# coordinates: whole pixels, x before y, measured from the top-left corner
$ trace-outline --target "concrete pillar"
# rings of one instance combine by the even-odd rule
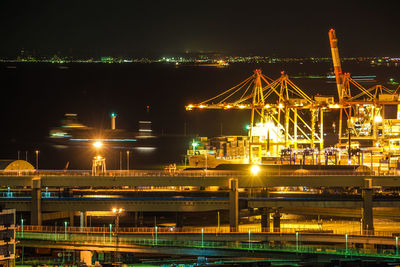
[[[280,220],[282,216],[279,211],[280,210],[275,210],[274,214],[272,215],[273,219],[273,231],[276,232],[280,232]]]
[[[87,266],[92,266],[92,259],[93,253],[90,251],[80,251],[80,262],[84,262],[86,265]]]
[[[262,230],[269,232],[270,230],[270,209],[268,208],[261,208],[261,226]],[[265,188],[261,190],[261,197],[265,198],[269,198],[270,196],[269,190],[266,188]]]
[[[238,180],[236,179],[231,179],[230,182],[229,203],[229,220],[231,231],[237,232],[236,231],[238,230],[239,218],[239,210],[238,189]]]
[[[261,208],[261,225],[262,231],[270,232],[270,213],[268,208]]]
[[[32,179],[32,188],[31,195],[32,193],[32,198],[31,205],[32,203],[31,212],[31,225],[42,225],[41,203],[41,179],[40,177],[36,177]]]
[[[369,178],[364,180],[364,187],[362,190],[363,203],[362,212],[362,229],[367,233],[373,233],[374,229],[373,220],[373,214],[372,187],[372,179]]]
[[[81,210],[80,215],[80,226],[82,231],[83,229],[83,227],[87,227],[87,213],[86,211],[82,212]]]

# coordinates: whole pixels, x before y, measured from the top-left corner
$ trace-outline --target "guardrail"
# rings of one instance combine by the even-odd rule
[[[174,177],[174,176],[179,177],[235,177],[235,178],[252,176],[253,174],[249,171],[214,170],[177,170],[173,172],[162,170],[108,170],[110,171],[103,172],[95,176],[118,177]],[[335,176],[339,175],[348,176],[373,176],[373,173],[369,172],[347,171],[341,171],[311,170],[300,169],[296,170],[260,171],[257,175],[258,177],[267,176]],[[0,176],[94,176],[91,171],[87,170],[20,170],[10,171],[0,170]]]
[[[400,237],[400,231],[373,231],[367,230],[347,231],[339,229],[328,229],[304,227],[292,228],[265,228],[257,227],[239,226],[237,229],[224,226],[218,227],[171,227],[157,226],[157,230],[155,227],[118,227],[118,233],[125,234],[145,234],[157,232],[159,233],[182,234],[187,234],[191,233],[196,234],[206,233],[211,234],[222,234],[249,233],[270,233],[293,234],[298,233],[315,234],[338,235],[366,236],[383,237]],[[18,225],[16,230],[20,232],[60,233],[85,233],[89,234],[110,233],[115,233],[116,230],[115,225],[110,225],[106,227],[93,227],[49,226],[45,226],[23,225],[25,226]]]
[[[198,235],[197,240],[175,240],[159,239],[157,233],[152,235],[152,238],[139,238],[130,236],[126,236],[99,234],[89,235],[85,234],[51,233],[17,232],[17,238],[42,241],[51,241],[51,245],[56,244],[53,242],[58,242],[61,244],[75,245],[79,246],[83,244],[86,246],[92,245],[96,247],[113,247],[117,252],[118,248],[128,248],[133,245],[146,246],[150,248],[155,247],[177,247],[181,248],[185,247],[189,248],[212,249],[227,249],[239,251],[275,252],[298,253],[321,254],[365,257],[388,258],[400,258],[397,242],[391,248],[383,249],[359,248],[351,246],[351,242],[347,238],[343,238],[345,246],[338,247],[325,245],[308,245],[302,244],[296,233],[294,237],[294,242],[278,243],[260,243],[256,240],[252,239],[250,233],[248,240],[239,242],[237,241],[206,241]]]

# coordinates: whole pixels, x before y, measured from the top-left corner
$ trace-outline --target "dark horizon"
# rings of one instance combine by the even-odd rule
[[[337,2],[328,6],[317,1],[287,1],[283,4],[255,1],[250,3],[227,1],[167,1],[116,1],[112,2],[106,1],[18,1],[1,1],[0,6],[2,12],[0,33],[2,37],[0,48],[0,56],[9,57],[17,55],[21,49],[45,55],[73,55],[77,57],[90,56],[160,57],[184,52],[213,51],[234,55],[266,55],[280,57],[321,57],[330,56],[328,33],[330,28],[336,28],[340,52],[343,57],[360,56],[399,56],[400,36],[395,34],[398,23],[396,19],[397,6],[393,3],[382,3],[374,4],[358,1],[346,3]]]

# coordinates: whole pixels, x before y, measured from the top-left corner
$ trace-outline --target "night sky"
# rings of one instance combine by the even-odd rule
[[[228,54],[241,55],[257,54],[271,56],[329,56],[328,30],[333,27],[337,30],[341,55],[346,56],[399,56],[400,38],[398,33],[400,22],[397,13],[396,1],[353,1],[219,1],[215,0],[159,1],[105,1],[101,0],[57,1],[14,1],[2,0],[0,4],[0,56],[16,56],[22,48],[38,55],[53,55],[57,53],[61,55],[86,56],[109,56],[156,57],[185,52],[210,52],[214,51]]]

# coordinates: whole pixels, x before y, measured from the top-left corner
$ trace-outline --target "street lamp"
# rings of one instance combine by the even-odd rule
[[[204,247],[204,228],[201,229],[202,240],[201,238],[202,242],[201,240],[201,246]]]
[[[36,170],[38,170],[39,162],[39,150],[35,150],[36,158]]]
[[[97,141],[93,143],[93,147],[96,149],[98,149],[102,148],[103,144],[101,141]]]
[[[112,224],[109,224],[109,240],[111,244],[112,241]]]
[[[127,155],[127,169],[129,172],[129,157],[130,151],[128,150],[126,151]]]
[[[116,257],[116,262],[119,262],[120,258],[119,255],[120,257],[118,250],[118,238],[119,224],[119,220],[121,213],[125,210],[121,208],[113,208],[112,211],[115,215],[116,216],[115,221],[115,232],[116,244],[116,248],[115,253],[116,251],[115,259]]]
[[[249,228],[248,232],[248,236],[249,242],[248,240],[249,244],[249,249],[251,249],[251,231]]]
[[[250,170],[252,174],[252,175],[256,176],[260,171],[260,166],[256,165],[252,165],[250,169]]]
[[[25,219],[21,218],[21,236],[23,239],[24,235],[24,220]]]
[[[64,232],[64,240],[67,240],[67,228],[68,222],[66,221],[64,221],[64,229],[65,227]]]
[[[103,146],[103,142],[99,141],[97,141],[92,144],[97,153],[96,153],[97,155],[93,158],[92,163],[92,175],[98,175],[98,172],[105,174],[106,170],[105,159],[105,157],[100,156],[99,153],[101,149]]]

